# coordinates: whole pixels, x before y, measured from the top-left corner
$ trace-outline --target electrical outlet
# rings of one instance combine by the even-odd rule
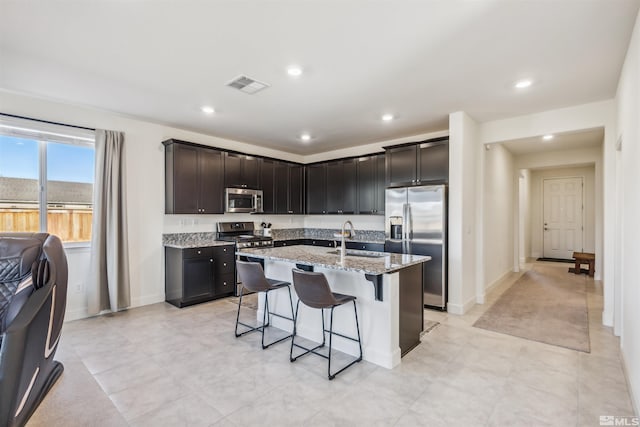
[[[82,293],[83,289],[83,287],[82,283],[77,283],[74,288],[76,293]]]

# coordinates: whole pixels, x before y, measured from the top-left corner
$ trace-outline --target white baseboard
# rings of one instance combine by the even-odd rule
[[[625,353],[621,347],[620,351],[623,370],[627,384],[634,412],[637,417],[640,413],[640,401],[638,401],[636,397],[638,395],[634,393],[633,385],[630,379],[627,361],[625,357]]]
[[[476,299],[474,296],[463,304],[447,303],[447,312],[453,314],[462,315],[472,308],[476,303]]]
[[[131,306],[128,308],[134,308],[157,303],[165,301],[165,293],[158,293],[158,294],[142,296],[141,297],[133,298],[131,301]]]
[[[134,308],[157,303],[165,301],[165,294],[163,293],[161,294],[149,295],[136,298],[132,299],[131,304],[129,308]],[[87,318],[92,316],[89,315],[87,311],[87,306],[80,308],[72,310],[67,310],[65,313],[65,322]],[[109,312],[108,310],[99,314],[103,314]]]
[[[602,313],[602,323],[604,326],[613,327],[614,325],[613,318],[613,314],[612,312],[605,309]]]
[[[85,308],[78,309],[72,310],[67,310],[65,313],[64,322],[65,322],[82,319],[89,317],[85,306]]]

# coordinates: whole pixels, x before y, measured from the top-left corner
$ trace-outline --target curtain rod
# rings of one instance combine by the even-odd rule
[[[43,123],[57,125],[80,129],[92,131],[96,131],[96,129],[94,128],[85,127],[81,126],[73,125],[63,123],[44,120],[38,119],[22,116],[4,113],[0,113],[1,116],[6,116],[14,118],[24,119]]]

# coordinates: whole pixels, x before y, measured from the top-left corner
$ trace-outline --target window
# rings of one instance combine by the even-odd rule
[[[58,125],[42,124],[38,122],[0,116],[0,232],[30,232],[45,231],[58,236],[65,242],[89,242],[91,237],[92,209],[94,170],[94,133]]]

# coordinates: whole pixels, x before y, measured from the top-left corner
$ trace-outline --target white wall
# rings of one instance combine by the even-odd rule
[[[595,213],[595,165],[587,167],[561,168],[544,169],[531,171],[531,203],[530,208],[531,256],[536,258],[543,256],[543,179],[570,177],[583,177],[584,188],[583,199],[584,208],[583,225],[584,229],[583,238],[583,247],[585,252],[595,252],[595,230],[596,226]]]
[[[519,244],[520,242],[518,257],[519,263],[525,263],[531,256],[531,217],[530,213],[531,207],[531,171],[528,169],[521,169],[519,172],[519,229]]]
[[[484,268],[483,287],[485,291],[514,268],[514,207],[515,181],[514,158],[512,154],[500,144],[494,144],[485,152],[484,173],[484,215],[483,234],[484,238],[483,247]]]
[[[620,271],[620,277],[616,277],[617,290],[620,294],[618,300],[621,308],[620,324],[622,354],[626,369],[628,380],[634,401],[636,413],[640,410],[640,311],[638,307],[640,300],[640,289],[636,265],[640,258],[640,192],[637,187],[640,182],[640,120],[640,40],[640,15],[639,13],[617,90],[618,135],[622,140],[618,166],[622,169],[618,172],[621,179],[617,182],[621,185],[619,193],[622,197],[618,201],[618,209],[624,208],[621,215],[622,223],[617,235],[620,239],[616,271]]]
[[[478,216],[476,196],[477,192],[481,190],[476,176],[478,149],[477,123],[464,112],[451,113],[449,120],[450,129],[449,150],[449,246],[448,254],[449,294],[448,311],[455,314],[463,314],[476,303],[477,289],[476,283],[478,279],[476,265],[477,261],[476,234],[477,227],[476,220]]]

